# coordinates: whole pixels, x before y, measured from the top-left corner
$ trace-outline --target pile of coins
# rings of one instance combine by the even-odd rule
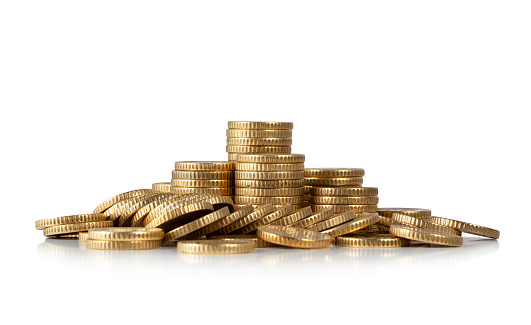
[[[175,170],[172,170],[171,191],[178,194],[207,194],[220,195],[230,197],[234,194],[234,184],[235,166],[234,162],[224,161],[183,161],[175,163]]]
[[[228,129],[226,133],[227,137],[227,144],[226,149],[229,161],[236,161],[236,157],[240,154],[271,153],[291,153],[293,122],[243,122],[228,122]]]
[[[234,200],[237,207],[245,205],[258,205],[271,204],[276,207],[286,204],[291,204],[295,210],[302,208],[304,190],[303,186],[304,182],[304,166],[305,156],[301,154],[241,154],[236,157],[235,190],[235,195]]]

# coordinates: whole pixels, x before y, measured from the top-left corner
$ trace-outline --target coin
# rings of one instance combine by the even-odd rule
[[[270,225],[274,225],[287,226],[305,218],[312,214],[312,210],[311,207],[305,207],[300,209],[294,210],[295,212],[292,213],[271,223],[270,224]]]
[[[199,254],[227,254],[250,253],[254,252],[255,247],[255,243],[251,240],[193,240],[189,241],[181,241],[177,243],[177,251],[182,253]]]
[[[109,241],[132,241],[155,240],[160,240],[163,238],[164,234],[163,230],[158,228],[153,228],[149,229],[141,227],[115,227],[111,228],[102,228],[90,229],[88,232],[88,240]]]
[[[323,221],[333,216],[333,210],[331,209],[324,209],[324,210],[316,212],[307,217],[289,225],[290,227],[301,228],[306,228],[312,225]]]
[[[494,229],[481,226],[465,222],[450,219],[439,217],[432,217],[428,219],[434,223],[453,228],[467,233],[498,239],[500,235],[499,231]]]
[[[93,222],[100,221],[105,221],[108,217],[103,214],[99,213],[93,214],[85,214],[75,215],[60,217],[44,219],[36,221],[35,224],[36,229],[41,230],[48,227],[61,225],[75,223]]]
[[[450,246],[462,246],[463,242],[463,238],[462,237],[446,233],[437,232],[432,230],[408,226],[396,225],[392,225],[389,230],[390,234],[400,237],[418,241],[441,245]]]
[[[275,171],[304,171],[304,163],[277,164],[269,163],[270,164],[262,163],[236,163],[236,171],[256,171],[260,172]]]
[[[342,213],[329,218],[323,221],[314,224],[306,228],[310,230],[319,232],[336,226],[344,223],[348,221],[353,220],[356,216],[356,214],[352,211],[348,211],[343,213]]]
[[[88,238],[88,232],[79,232],[78,237],[79,241],[82,242],[86,242],[86,241]]]
[[[135,190],[123,193],[108,199],[103,202],[94,209],[93,213],[101,213],[105,211],[112,206],[125,199],[129,197],[140,195],[146,195],[144,194],[154,193],[155,191],[151,189],[142,189],[138,190]]]
[[[253,232],[261,226],[270,224],[270,223],[279,219],[283,217],[292,212],[292,207],[290,203],[286,205],[277,209],[269,214],[268,214],[261,218],[243,227],[236,230],[236,234],[245,234]]]
[[[355,197],[335,196],[311,196],[309,200],[310,204],[326,204],[324,205],[333,204],[341,204],[339,205],[348,204],[357,205],[378,204],[378,197],[372,196]]]
[[[210,180],[188,179],[171,179],[171,186],[173,187],[196,188],[200,187],[209,188],[225,188],[234,186],[234,180]]]
[[[248,205],[240,208],[235,211],[226,217],[216,221],[194,232],[189,234],[188,237],[195,239],[199,238],[208,234],[210,234],[238,220],[248,215],[254,211],[254,206]]]
[[[237,160],[238,155],[241,155],[237,153],[228,153],[228,160],[234,162],[238,161]]]
[[[226,136],[232,138],[292,138],[292,130],[255,130],[233,129],[227,129]]]
[[[215,180],[219,180],[226,179],[230,180],[234,178],[234,171],[187,171],[174,170],[172,173],[172,179],[194,179]]]
[[[312,209],[315,211],[320,211],[324,209],[333,208],[334,214],[340,213],[348,211],[354,211],[355,213],[372,212],[376,212],[378,208],[377,209],[377,205],[322,205],[312,204]]]
[[[305,155],[301,154],[296,154],[290,153],[292,154],[239,154],[237,157],[237,163],[258,163],[262,164],[267,163],[281,164],[300,163],[304,163],[305,159]]]
[[[374,224],[378,221],[379,217],[377,213],[366,213],[368,214],[363,214],[345,223],[339,225],[335,227],[323,231],[320,233],[327,234],[333,238],[347,234],[366,227],[370,225]]]
[[[291,146],[292,142],[292,138],[227,138],[227,145],[246,146]]]
[[[275,197],[270,197],[248,196],[235,196],[233,201],[237,204],[268,204],[266,203],[275,204],[301,204],[303,201],[302,196],[297,196]]]
[[[234,194],[234,189],[231,187],[176,187],[172,187],[172,192],[178,194],[209,194],[216,195],[229,196]]]
[[[150,222],[145,226],[148,228],[160,228],[167,232],[204,216],[215,210],[212,204],[204,201],[202,202],[193,203],[175,208],[166,210],[163,214]]]
[[[295,187],[293,188],[273,188],[269,189],[265,188],[235,188],[235,194],[238,196],[257,196],[264,197],[287,196],[302,196],[304,192],[303,187]]]
[[[345,237],[337,237],[335,243],[336,246],[354,247],[363,248],[382,248],[401,247],[410,246],[410,240],[398,237],[388,234],[357,235],[354,232],[351,236]]]
[[[238,146],[226,145],[226,152],[231,153],[291,153],[291,146]]]
[[[266,225],[268,226],[262,226],[258,228],[257,233],[258,237],[265,241],[279,245],[300,248],[328,248],[331,244],[331,238],[327,235],[305,229],[294,228],[292,227]]]
[[[243,180],[235,179],[235,188],[270,188],[277,189],[275,188],[297,187],[301,187],[304,183],[304,179],[297,179],[275,180]]]
[[[232,232],[256,221],[275,210],[271,204],[267,204],[259,207],[255,207],[253,212],[244,217],[239,219],[216,231],[211,234],[213,235],[221,235],[228,234]]]
[[[145,226],[153,220],[157,218],[163,214],[168,210],[174,209],[189,204],[197,202],[206,201],[210,199],[210,195],[204,194],[188,194],[186,195],[181,195],[169,198],[156,207],[147,214],[144,218],[143,226]]]
[[[167,193],[160,194],[151,196],[146,196],[143,200],[139,201],[126,210],[118,216],[117,220],[120,227],[127,227],[131,226],[132,219],[135,214],[143,207],[153,202],[157,202],[166,198],[172,197],[175,194]]]
[[[364,169],[358,168],[305,168],[305,177],[332,177],[336,178],[365,176],[365,172]]]
[[[363,183],[363,177],[328,178],[308,177],[304,177],[304,184],[310,186],[361,186]]]
[[[255,172],[235,171],[235,179],[262,180],[275,180],[296,179],[302,179],[304,175],[304,171],[299,171],[277,172]]]
[[[398,213],[411,216],[418,218],[426,218],[431,216],[431,210],[426,209],[410,208],[378,208],[378,214],[385,217],[392,218],[392,214],[394,213]]]
[[[267,242],[261,239],[256,235],[248,234],[237,234],[233,235],[221,235],[209,236],[208,240],[209,239],[216,240],[249,240],[254,242],[256,248],[272,247],[277,246],[277,245]]]
[[[378,196],[378,188],[368,187],[311,187],[308,192],[313,196],[351,196],[355,197],[362,196]]]
[[[233,171],[235,168],[235,163],[228,161],[182,161],[178,162],[175,162],[175,170],[188,171]]]
[[[264,122],[242,121],[229,121],[228,124],[229,129],[241,129],[264,130],[289,130],[293,129],[293,122]]]
[[[164,234],[163,242],[166,243],[180,238],[191,233],[200,229],[229,215],[229,211],[228,207],[223,207],[225,208],[220,209],[204,216],[193,221],[185,224],[170,231]]]
[[[303,208],[302,204],[292,204],[292,207],[294,211],[298,210]],[[274,209],[280,208],[284,206],[284,204],[274,204],[272,205]],[[254,207],[255,209],[264,206],[261,204],[248,204]],[[240,208],[244,206],[246,206],[246,204],[235,204],[234,207],[236,208]]]
[[[433,223],[426,219],[421,219],[406,215],[398,213],[392,213],[392,219],[404,224],[417,227],[422,228],[428,229],[440,232],[448,233],[459,236],[461,235],[461,231],[457,230],[453,228]]]
[[[86,247],[90,249],[105,250],[139,250],[156,249],[161,247],[161,240],[154,240],[132,241],[104,241],[87,239],[86,243]]]
[[[170,182],[162,182],[160,183],[153,183],[152,185],[152,189],[156,191],[163,192],[170,192],[171,184]]]
[[[62,235],[88,231],[90,229],[97,228],[110,227],[114,226],[112,221],[98,221],[96,222],[85,222],[66,224],[55,226],[51,226],[43,229],[43,235],[47,237],[52,236]]]
[[[159,200],[153,202],[147,205],[142,208],[132,217],[131,222],[131,226],[135,227],[144,226],[144,221],[147,216],[153,212],[160,210],[165,207],[176,201],[183,199],[183,195],[172,194],[172,196],[165,198],[159,198]],[[151,218],[147,219],[151,221]]]
[[[103,212],[103,214],[107,216],[109,220],[114,221],[118,219],[120,215],[126,211],[132,206],[141,201],[154,195],[157,195],[156,192],[148,194],[129,197],[119,202]]]

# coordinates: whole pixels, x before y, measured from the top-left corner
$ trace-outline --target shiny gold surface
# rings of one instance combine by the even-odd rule
[[[274,244],[298,248],[326,248],[331,246],[331,238],[327,235],[305,229],[282,226],[273,226],[269,225],[259,227],[256,234],[263,240]]]
[[[181,253],[196,254],[231,254],[250,253],[254,252],[255,244],[253,240],[205,240],[181,241],[177,243],[177,251]]]

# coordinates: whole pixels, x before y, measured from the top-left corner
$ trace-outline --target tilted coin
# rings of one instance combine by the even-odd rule
[[[43,229],[43,235],[47,237],[68,234],[89,231],[87,230],[95,228],[112,227],[114,222],[110,221],[98,221],[96,222],[90,222],[74,223],[55,226],[48,227]]]
[[[304,179],[296,179],[274,180],[243,180],[235,179],[235,188],[270,188],[274,189],[278,188],[295,187],[301,187],[304,183]]]
[[[237,157],[237,163],[246,163],[269,164],[267,163],[274,164],[283,164],[300,163],[304,163],[305,159],[305,154],[296,154],[293,153],[289,154],[239,154]]]
[[[236,234],[245,234],[253,232],[261,226],[270,224],[270,223],[283,217],[292,212],[292,207],[290,203],[282,207],[247,225],[243,227],[236,230]]]
[[[94,209],[93,213],[101,213],[103,212],[112,206],[125,199],[132,196],[143,195],[151,193],[154,193],[155,191],[151,189],[141,189],[139,190],[135,190],[123,193],[108,199],[103,202]]]
[[[204,201],[202,202],[193,203],[172,209],[166,210],[166,212],[152,221],[145,226],[148,228],[160,228],[167,232],[188,223],[198,219],[215,210],[212,204]]]
[[[378,188],[370,187],[309,187],[309,193],[313,196],[351,196],[355,197],[364,196],[378,196]]]
[[[75,215],[60,217],[44,219],[36,221],[35,224],[36,229],[41,230],[48,227],[61,225],[75,223],[79,223],[100,221],[104,221],[109,218],[103,214],[99,213],[95,213],[93,214],[85,214]]]
[[[227,145],[225,150],[229,153],[291,153],[291,146],[237,146]]]
[[[391,218],[380,216],[378,221],[377,223],[381,225],[384,225],[388,227],[392,225],[406,225],[406,224]]]
[[[235,188],[235,195],[240,196],[251,196],[268,197],[291,196],[302,196],[304,193],[304,189],[301,187],[296,187],[292,188],[274,188],[270,189],[266,188]]]
[[[265,122],[243,121],[228,121],[228,129],[239,129],[262,130],[289,130],[293,129],[293,122],[277,122],[269,121]]]
[[[432,230],[440,232],[448,233],[459,236],[461,235],[461,231],[457,230],[453,228],[433,223],[426,219],[415,218],[415,217],[402,214],[398,213],[392,213],[392,219],[397,221],[401,223],[413,226]]]
[[[312,211],[311,207],[305,207],[300,209],[296,209],[295,212],[292,213],[269,224],[272,225],[287,226],[305,218],[311,215]]]
[[[174,194],[170,193],[161,193],[156,195],[143,197],[145,198],[139,201],[135,204],[130,206],[130,208],[126,210],[121,210],[123,211],[118,217],[118,225],[121,227],[127,227],[131,226],[132,219],[135,214],[142,208],[150,203],[159,201],[174,196]]]
[[[292,138],[227,138],[227,145],[246,146],[292,146]]]
[[[234,189],[231,187],[220,188],[216,187],[172,187],[171,189],[172,193],[181,194],[209,194],[216,195],[229,196],[234,194]]]
[[[216,221],[198,230],[193,232],[188,235],[191,239],[196,239],[216,231],[248,215],[254,211],[254,206],[248,205],[240,208],[236,210],[226,217]]]
[[[163,242],[166,243],[180,238],[191,233],[200,229],[229,215],[229,210],[227,206],[221,209],[208,214],[193,221],[185,224],[170,231],[164,234]]]
[[[255,246],[254,241],[250,240],[192,240],[190,241],[182,241],[178,242],[177,247],[177,251],[182,253],[197,254],[229,254],[250,253],[254,252]]]
[[[141,208],[135,213],[131,219],[131,226],[135,227],[139,227],[144,225],[144,218],[152,211],[157,208],[161,208],[169,204],[173,201],[182,198],[182,195],[173,194],[167,197],[158,197],[158,200],[152,202],[145,206]]]
[[[159,192],[170,192],[171,184],[170,182],[162,182],[158,183],[153,183],[152,185],[152,189]]]
[[[406,215],[412,216],[418,218],[427,218],[431,216],[431,210],[426,209],[412,208],[378,208],[378,214],[385,217],[392,218],[392,214],[395,213],[400,213]]]
[[[271,204],[267,204],[259,207],[255,207],[254,211],[246,216],[237,220],[218,230],[212,233],[212,235],[221,235],[228,234],[232,232],[256,221],[275,210]]]
[[[155,240],[160,240],[163,238],[164,234],[163,230],[158,228],[151,228],[151,229],[140,227],[115,227],[111,228],[102,228],[90,229],[88,232],[88,240],[109,241],[132,241]]]
[[[140,250],[155,249],[160,248],[162,243],[161,240],[154,240],[132,241],[104,241],[87,239],[86,243],[86,247],[90,249],[105,250]]]
[[[312,225],[323,221],[327,219],[332,217],[334,213],[332,209],[323,209],[325,210],[318,211],[305,218],[298,221],[289,225],[290,227],[301,228],[306,228]]]
[[[234,187],[234,180],[210,180],[188,179],[171,179],[171,186],[174,187],[195,188],[199,187],[212,188],[219,188]]]
[[[334,212],[334,214],[340,213],[348,211],[353,211],[356,213],[372,212],[376,212],[378,208],[377,209],[377,205],[322,205],[312,204],[312,209],[315,211],[320,211],[324,209],[332,208]]]
[[[175,170],[188,171],[233,171],[235,168],[235,163],[228,161],[182,161],[178,162],[175,162]]]
[[[332,177],[336,178],[365,176],[365,173],[364,169],[358,168],[305,168],[305,177]]]
[[[233,201],[237,204],[268,204],[266,203],[275,204],[301,204],[303,201],[302,196],[297,196],[275,197],[271,197],[249,196],[235,196]]]
[[[230,180],[234,178],[234,171],[187,171],[174,170],[172,173],[172,179],[194,179],[215,180],[219,180],[226,179]]]
[[[467,233],[498,239],[501,233],[498,230],[469,223],[450,219],[439,217],[432,217],[428,219],[434,223],[453,228]]]
[[[107,216],[109,220],[114,221],[118,219],[120,215],[126,211],[132,206],[141,201],[154,195],[157,195],[156,192],[148,194],[129,197],[119,202],[102,213]]]
[[[221,235],[209,236],[208,240],[249,240],[254,242],[256,248],[272,247],[277,246],[277,245],[267,242],[261,239],[256,235],[250,234],[236,234],[232,235]]]
[[[86,241],[88,238],[88,232],[81,232],[78,234],[78,238],[80,242],[86,242]]]
[[[174,209],[192,203],[204,201],[208,200],[210,197],[210,195],[202,194],[189,194],[185,195],[177,195],[173,197],[167,199],[160,204],[155,207],[150,211],[147,214],[144,218],[143,225],[145,226],[153,220],[157,218],[163,214],[168,210]]]
[[[363,248],[381,248],[404,247],[410,245],[410,240],[398,237],[388,234],[359,235],[355,235],[355,232],[352,236],[344,237],[337,237],[335,243],[336,246],[354,247]]]
[[[310,186],[361,186],[363,183],[363,177],[328,178],[308,177],[304,177],[304,184]]]
[[[310,230],[319,232],[336,226],[342,224],[355,218],[356,218],[356,214],[352,211],[348,211],[334,216],[317,223],[314,224],[306,228]]]
[[[328,248],[331,244],[331,238],[327,235],[305,229],[282,226],[276,226],[268,225],[266,226],[262,226],[258,228],[257,233],[258,237],[265,241],[279,245],[300,248]]]
[[[323,231],[320,233],[327,234],[333,238],[347,234],[374,224],[378,221],[379,217],[377,213],[369,213],[358,216],[352,220],[345,223],[329,229]]]
[[[227,129],[226,136],[232,138],[292,138],[292,130],[254,130],[232,129]]]
[[[235,178],[239,180],[241,179],[256,180],[275,180],[296,179],[302,179],[304,175],[304,171],[298,171],[276,172],[255,172],[235,171]]]
[[[379,202],[378,197],[374,196],[351,197],[339,196],[310,196],[310,204],[339,204],[341,205],[346,204],[357,205],[376,204]]]
[[[441,245],[450,246],[462,246],[463,242],[463,238],[462,237],[446,233],[443,233],[427,229],[420,228],[408,226],[396,225],[392,225],[389,230],[390,234],[400,237],[418,241]]]

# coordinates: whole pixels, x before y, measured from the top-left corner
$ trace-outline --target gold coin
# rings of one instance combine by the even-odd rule
[[[177,247],[177,251],[182,253],[199,254],[229,254],[250,253],[254,252],[255,247],[255,243],[251,240],[192,240],[190,241],[182,241],[178,242]]]
[[[374,224],[378,221],[379,217],[377,213],[366,213],[356,217],[352,220],[329,229],[323,231],[320,233],[327,234],[333,238],[335,238],[347,234]]]
[[[36,229],[41,230],[48,227],[61,225],[75,223],[93,222],[100,221],[105,221],[108,217],[103,214],[99,213],[93,214],[85,214],[75,215],[60,217],[44,219],[36,221],[35,224]]]
[[[305,159],[305,154],[291,154],[240,154],[236,157],[238,163],[256,163],[262,164],[266,163],[281,164],[304,163]]]
[[[237,153],[228,153],[228,160],[233,162],[236,163],[238,155],[241,155]]]
[[[87,230],[95,228],[112,227],[114,222],[110,221],[98,221],[96,222],[85,222],[66,224],[55,226],[51,226],[43,229],[43,235],[47,237],[52,236],[62,235],[89,231]]]
[[[233,210],[234,206],[233,200],[229,197],[225,196],[219,196],[215,195],[208,198],[207,197],[207,201],[211,203],[214,207],[216,210],[225,207],[229,207],[229,210]]]
[[[302,196],[304,191],[303,187],[296,187],[294,188],[274,188],[270,189],[256,188],[235,188],[235,194],[238,196],[255,196],[264,197],[287,196]]]
[[[139,189],[141,190],[136,190],[123,193],[108,199],[103,202],[94,209],[93,213],[101,213],[105,211],[112,206],[125,199],[129,197],[140,195],[146,195],[144,194],[154,193],[155,191],[151,189]]]
[[[141,227],[115,227],[111,228],[102,228],[90,229],[88,232],[88,240],[109,241],[132,241],[155,240],[160,240],[164,237],[164,233],[162,229],[156,228],[149,229]]]
[[[171,203],[173,199],[174,200],[182,198],[183,197],[179,195],[175,194],[168,197],[158,197],[158,200],[152,202],[138,210],[131,219],[131,226],[135,227],[139,227],[144,225],[144,219],[150,212],[159,207],[161,207]]]
[[[440,232],[449,233],[454,235],[461,236],[461,231],[457,230],[453,228],[433,223],[426,219],[421,219],[406,215],[398,213],[393,213],[392,219],[404,224],[421,228],[428,229]]]
[[[225,188],[234,186],[234,180],[210,180],[188,179],[171,179],[171,187],[198,188]]]
[[[450,246],[462,246],[463,242],[463,238],[462,237],[446,233],[437,232],[432,230],[408,226],[396,225],[392,225],[389,230],[390,234],[400,237],[418,241],[441,245]]]
[[[341,213],[348,211],[353,211],[356,213],[373,212],[377,212],[377,205],[322,205],[312,204],[312,209],[315,211],[320,211],[324,209],[333,208],[333,210],[334,214]]]
[[[272,189],[280,188],[285,188],[302,187],[304,182],[303,179],[297,179],[275,180],[241,180],[235,179],[235,188],[274,188]]]
[[[224,188],[220,188],[212,187],[213,188],[205,187],[172,187],[172,192],[178,194],[210,194],[215,195],[230,196],[234,194],[234,189],[231,187]]]
[[[305,218],[312,214],[312,210],[311,207],[306,207],[299,209],[295,210],[295,212],[290,214],[271,223],[269,224],[272,225],[287,226]]]
[[[88,232],[81,232],[78,234],[78,238],[80,242],[86,242],[86,241],[88,238]]]
[[[181,238],[210,224],[228,216],[229,215],[229,211],[228,207],[223,207],[225,208],[220,209],[188,223],[174,229],[166,233],[164,236],[163,242],[165,243]]]
[[[102,213],[107,216],[109,220],[113,221],[115,224],[115,226],[118,226],[120,216],[127,212],[130,208],[143,201],[154,196],[158,195],[160,194],[155,194],[151,193],[153,194],[135,196],[133,197],[127,198],[121,201]]]
[[[275,210],[271,204],[267,204],[259,207],[255,207],[253,212],[245,216],[212,233],[212,235],[223,235],[228,234],[256,221]]]
[[[426,218],[431,216],[431,210],[426,209],[410,208],[378,208],[378,214],[385,217],[392,218],[392,214],[394,213],[398,213],[411,216],[418,218]]]
[[[143,207],[153,202],[157,202],[165,198],[169,198],[175,195],[171,193],[164,193],[160,194],[151,196],[147,196],[142,200],[133,205],[127,210],[120,214],[117,219],[119,227],[130,227],[132,220],[133,216]]]
[[[248,215],[254,211],[254,206],[248,205],[240,208],[235,211],[226,217],[216,221],[200,229],[189,234],[188,237],[192,239],[196,239],[206,235],[214,232],[242,218]]]
[[[356,216],[356,215],[353,211],[349,211],[334,216],[329,218],[325,220],[314,224],[306,228],[310,230],[319,232],[336,226],[344,223],[348,221],[353,220]]]
[[[308,177],[304,177],[304,184],[308,186],[361,186],[363,183],[363,177],[333,178],[328,178]]]
[[[336,178],[351,177],[360,177],[365,175],[364,169],[358,168],[305,168],[305,177],[332,177]]]
[[[233,129],[227,129],[226,136],[230,138],[292,138],[292,130],[255,130]]]
[[[311,187],[308,192],[313,196],[351,196],[355,197],[364,196],[378,196],[378,188],[368,187]]]
[[[243,121],[228,121],[228,129],[239,129],[262,130],[289,130],[293,129],[293,122],[265,122]]]
[[[233,171],[235,168],[235,163],[228,161],[182,161],[178,162],[175,162],[175,170],[188,171]]]
[[[227,145],[246,146],[292,146],[292,138],[227,138]]]
[[[157,218],[166,212],[166,210],[173,209],[187,204],[204,201],[208,199],[210,195],[202,194],[189,194],[185,195],[177,195],[174,197],[169,198],[158,205],[151,210],[147,214],[144,218],[143,225],[145,226],[153,220]]]
[[[219,180],[226,179],[230,180],[234,178],[234,171],[187,171],[174,170],[172,173],[172,179],[191,179],[214,180]]]
[[[335,243],[336,246],[354,247],[363,248],[381,248],[404,247],[410,245],[410,240],[398,237],[388,234],[366,234],[356,235],[354,232],[351,236],[345,237],[337,237]]]
[[[278,204],[282,205],[285,204],[302,204],[303,201],[302,196],[297,196],[275,197],[263,197],[241,196],[235,196],[233,201],[237,204]]]
[[[269,224],[274,221],[278,220],[278,219],[283,217],[292,212],[292,207],[290,203],[286,205],[259,219],[243,227],[236,230],[236,234],[246,234],[255,231],[258,227]]]
[[[391,218],[380,216],[378,222],[378,224],[383,225],[388,227],[392,225],[405,225],[407,224],[398,221]]]
[[[86,244],[87,249],[107,250],[139,250],[156,249],[161,247],[161,240],[154,240],[132,241],[104,241],[87,239]]]
[[[262,226],[258,228],[257,233],[258,237],[265,241],[279,245],[300,248],[328,248],[331,244],[331,238],[327,235],[305,229],[282,226],[276,226],[268,225],[266,226]]]
[[[333,210],[331,209],[324,209],[324,210],[316,212],[305,218],[289,225],[290,227],[301,228],[306,228],[312,225],[323,221],[332,217],[333,215]]]
[[[231,153],[291,153],[291,146],[238,146],[226,145],[226,152]]]
[[[324,205],[333,204],[341,204],[339,205],[348,204],[358,205],[377,204],[378,202],[378,197],[372,196],[355,197],[335,196],[311,196],[309,200],[310,204],[326,204]]]
[[[146,228],[160,228],[167,232],[204,216],[215,210],[212,204],[208,202],[202,201],[203,202],[192,203],[179,207],[171,209],[167,209],[163,214],[150,222],[146,226]]]
[[[221,235],[209,236],[208,240],[249,240],[254,242],[256,248],[273,247],[277,245],[265,241],[261,239],[256,235],[248,234],[237,234],[235,235]]]
[[[152,185],[152,189],[159,192],[170,192],[171,184],[170,182],[163,182],[159,183],[153,183]]]
[[[303,208],[302,204],[292,204],[292,207],[294,211]],[[280,208],[284,206],[284,204],[274,204],[272,205],[274,209]],[[248,204],[254,207],[255,209],[263,206],[265,205],[257,204]],[[235,204],[234,207],[236,208],[240,208],[247,205],[243,204]]]
[[[277,172],[252,172],[236,171],[235,178],[239,180],[243,179],[250,180],[275,180],[296,179],[302,179],[305,171],[299,171]]]
[[[277,164],[269,163],[270,164],[260,163],[236,163],[236,170],[239,171],[265,172],[272,171],[304,171],[304,163]]]
[[[465,222],[450,219],[439,217],[432,217],[428,219],[434,223],[459,230],[467,233],[498,239],[500,235],[499,231],[494,229],[481,226]]]

